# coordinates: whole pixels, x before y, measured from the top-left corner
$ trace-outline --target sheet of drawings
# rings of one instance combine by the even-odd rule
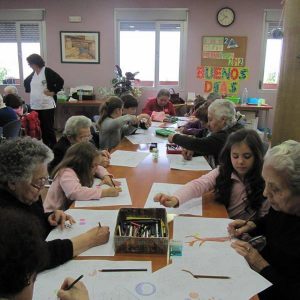
[[[205,158],[201,156],[191,158],[193,159],[191,160],[185,160],[181,154],[169,154],[167,156],[170,163],[170,168],[173,169],[185,170],[196,171],[208,170],[212,170],[211,166],[208,163]]]
[[[54,269],[48,270],[43,272],[38,275],[35,285],[33,299],[36,300],[57,300],[56,294],[65,278],[70,277],[77,278],[81,275],[83,275],[82,281],[86,286],[89,292],[89,300],[135,300],[140,299],[138,294],[145,293],[144,289],[140,284],[143,277],[148,275],[151,276],[152,271],[151,266],[151,262],[147,261],[125,261],[83,260],[77,261],[73,260],[65,264]],[[147,271],[139,272],[101,272],[98,270],[107,269],[147,269]],[[127,283],[131,281],[131,285]]]
[[[76,223],[71,226],[66,228],[62,230],[58,228],[53,229],[49,234],[46,240],[48,241],[56,239],[69,239],[81,234],[94,227],[99,226],[98,221],[103,226],[109,226],[110,230],[110,237],[108,243],[100,246],[94,247],[80,254],[80,256],[114,256],[115,252],[114,250],[113,235],[117,217],[118,210],[111,211],[105,210],[92,210],[74,209],[70,209],[64,212],[70,215],[75,219]]]
[[[98,200],[89,200],[75,201],[75,207],[100,207],[109,206],[132,205],[132,202],[128,187],[127,181],[126,178],[120,178],[118,179],[114,179],[121,183],[121,186],[122,190],[117,197],[105,197],[101,198]],[[98,185],[102,183],[100,179],[95,179],[94,181],[94,185]],[[107,188],[110,186],[105,185],[101,185],[102,188]]]
[[[110,166],[111,165],[129,167],[135,167],[149,155],[149,152],[126,151],[123,150],[117,150],[111,154]]]
[[[159,193],[163,193],[169,195],[173,195],[176,190],[177,190],[184,185],[177,184],[161,183],[153,183],[146,202],[145,204],[145,208],[160,208],[164,207],[158,202],[154,202],[154,196]],[[197,215],[201,216],[202,214],[202,198],[200,197],[198,198],[194,198],[177,208],[167,208],[166,206],[167,213],[176,214],[186,214]]]
[[[183,257],[174,260],[172,266],[173,270],[164,270],[169,272],[171,276],[177,273],[182,279],[177,278],[177,282],[182,282],[191,281],[191,286],[187,285],[189,289],[183,289],[188,293],[192,292],[201,295],[204,293],[209,297],[216,297],[210,299],[248,299],[257,293],[271,285],[267,280],[251,269],[245,259],[236,252],[231,246],[232,241],[229,236],[227,230],[227,226],[233,220],[218,218],[179,217],[174,217],[174,231],[173,238],[183,243]],[[202,275],[223,276],[227,276],[231,279],[196,279],[190,274],[181,270],[187,270],[194,274]],[[166,274],[160,275],[165,278]]]

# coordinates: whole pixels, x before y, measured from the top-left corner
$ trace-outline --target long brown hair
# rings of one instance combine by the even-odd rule
[[[89,142],[81,142],[73,145],[68,149],[63,159],[52,172],[53,178],[61,169],[66,168],[70,168],[74,170],[83,186],[91,187],[93,183],[94,178],[91,172],[93,161],[96,157],[100,155],[100,153],[94,145]]]
[[[119,97],[113,96],[112,95],[100,108],[100,117],[98,122],[97,124],[99,129],[103,122],[107,117],[111,116],[115,109],[120,108],[121,110],[123,106],[123,102]]]

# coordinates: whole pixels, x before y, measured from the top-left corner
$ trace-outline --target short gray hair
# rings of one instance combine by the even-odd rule
[[[170,94],[169,90],[165,89],[161,89],[161,91],[160,89],[157,95],[157,98],[159,98],[163,96],[166,96],[170,98]]]
[[[82,115],[78,115],[80,116],[73,116],[69,118],[66,122],[65,127],[63,133],[65,136],[76,137],[78,134],[80,129],[85,128],[90,128],[92,125],[92,121],[88,118]]]
[[[273,147],[274,148],[269,149],[265,156],[264,160],[264,164],[270,166],[284,176],[288,184],[291,189],[293,194],[300,195],[300,143],[296,141],[292,140],[287,140],[281,144]]]
[[[219,120],[224,117],[225,119],[226,117],[226,127],[230,127],[236,124],[237,120],[236,119],[236,111],[234,105],[231,101],[224,99],[217,99],[209,105],[208,110],[208,112],[213,113],[218,120]]]
[[[5,185],[9,182],[17,182],[24,181],[29,182],[32,178],[32,174],[35,169],[39,164],[44,163],[48,164],[53,158],[53,151],[40,141],[33,139],[29,137],[13,139],[5,141],[0,144],[0,184]]]
[[[17,90],[16,86],[10,85],[8,87],[7,85],[4,89],[4,93],[7,94],[11,94],[18,95],[18,88]]]

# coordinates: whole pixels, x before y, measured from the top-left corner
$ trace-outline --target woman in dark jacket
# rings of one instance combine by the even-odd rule
[[[8,207],[17,210],[24,211],[38,218],[40,222],[40,230],[44,240],[51,230],[59,225],[63,230],[66,220],[73,224],[75,222],[71,216],[66,214],[59,209],[49,213],[45,213],[43,207],[40,195],[47,181],[48,176],[47,165],[53,158],[53,153],[48,147],[35,139],[27,138],[20,138],[6,141],[0,144],[0,209]],[[103,227],[96,227],[78,236],[71,239],[59,240],[55,240],[47,242],[47,246],[49,250],[50,258],[46,268],[52,268],[69,260],[92,247],[107,243],[109,236],[109,228]]]
[[[27,57],[28,64],[32,68],[34,72],[29,75],[24,81],[25,92],[30,93],[30,101],[31,109],[35,110],[38,112],[41,125],[42,134],[42,138],[44,143],[51,148],[56,144],[56,138],[54,128],[54,115],[56,104],[55,104],[57,92],[63,88],[64,81],[62,77],[50,68],[45,67],[45,63],[43,59],[39,54],[33,54]]]
[[[183,153],[185,159],[191,159],[195,151],[199,155],[208,156],[209,163],[214,168],[218,163],[218,157],[226,141],[229,134],[244,127],[236,121],[236,113],[234,105],[231,101],[223,99],[218,99],[208,106],[208,128],[210,132],[206,137],[199,138],[178,134],[168,136],[169,141],[179,145],[186,149]]]

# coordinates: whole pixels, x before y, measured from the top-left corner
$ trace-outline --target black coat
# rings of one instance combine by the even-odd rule
[[[21,202],[13,195],[7,191],[0,188],[0,208],[13,208],[17,210],[21,210],[26,212],[34,216],[39,220],[41,225],[40,229],[42,237],[45,239],[53,227],[48,223],[48,218],[51,213],[45,213],[44,210],[41,199],[31,205],[27,205]],[[49,242],[45,242],[48,249],[49,257],[48,263],[45,267],[45,269],[53,268],[73,258],[73,245],[71,240],[67,239],[61,240],[57,239]]]
[[[242,124],[237,123],[237,124],[225,130],[222,130],[218,132],[210,134],[210,135],[205,137],[199,138],[192,136],[180,134],[175,134],[173,138],[173,142],[178,145],[179,145],[188,150],[194,151],[197,155],[206,156],[213,156],[216,166],[218,163],[218,157],[222,149],[226,142],[227,138],[229,134],[243,128]]]
[[[52,97],[56,100],[56,95],[63,87],[64,83],[64,79],[57,73],[50,68],[46,67],[45,68],[45,75],[47,83],[47,88],[50,92],[54,92],[56,94]],[[30,84],[34,73],[33,71],[24,81],[25,92],[28,93],[32,92],[31,91],[31,87]]]
[[[263,235],[266,237],[267,244],[261,253],[263,257],[270,265],[259,273],[274,285],[259,294],[260,300],[293,300],[300,299],[300,216],[291,215],[271,209],[267,215],[255,222],[257,226],[254,232],[251,233],[252,236]]]

